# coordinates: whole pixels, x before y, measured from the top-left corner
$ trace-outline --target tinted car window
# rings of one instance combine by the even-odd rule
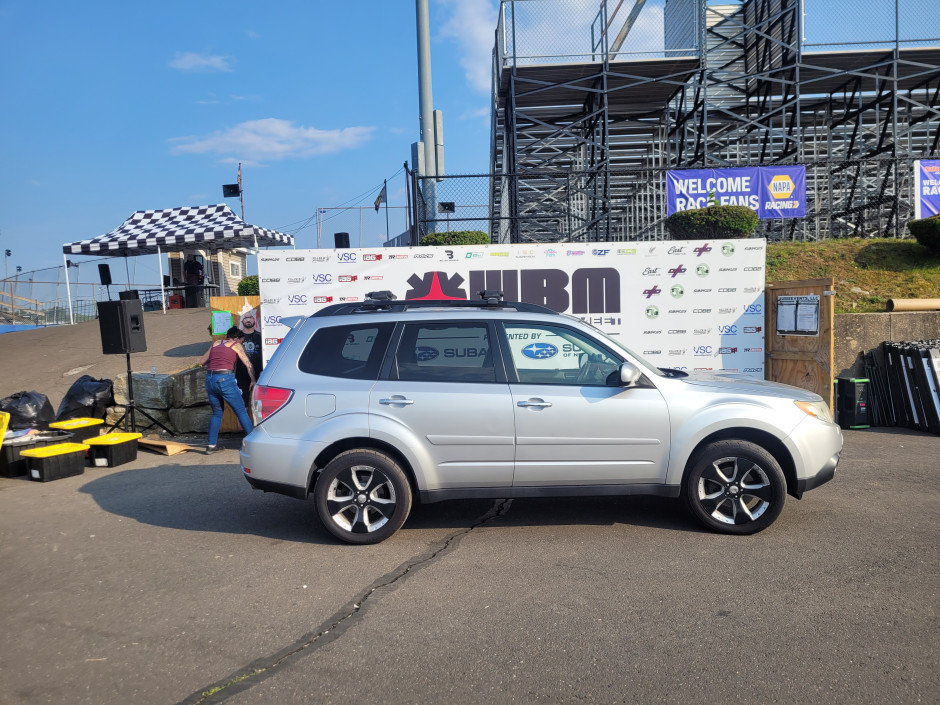
[[[361,379],[376,379],[394,327],[394,323],[365,324],[322,328],[315,333],[306,346],[298,362],[299,369],[307,373],[325,376]]]
[[[489,333],[489,326],[485,323],[451,323],[443,324],[424,323],[405,325],[396,356],[396,362],[399,380],[414,381],[495,382],[496,378]]]
[[[538,384],[588,386],[606,386],[609,375],[618,369],[621,361],[595,341],[571,329],[540,324],[513,323],[504,325],[511,359],[520,384]]]

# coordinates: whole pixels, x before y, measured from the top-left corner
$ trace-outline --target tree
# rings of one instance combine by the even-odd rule
[[[757,213],[746,206],[722,205],[711,205],[705,208],[680,211],[666,218],[665,225],[672,239],[677,240],[726,239],[749,237],[756,229],[759,222]]]
[[[929,250],[933,253],[940,254],[940,215],[936,215],[931,217],[923,219],[913,219],[908,222],[908,228],[919,244]]]
[[[490,237],[485,233],[481,231],[452,231],[454,232],[436,233],[431,233],[423,237],[419,246],[448,246],[471,245],[483,245],[490,244]]]
[[[237,287],[237,292],[239,296],[258,296],[260,292],[259,288],[258,275],[249,275],[240,280]]]

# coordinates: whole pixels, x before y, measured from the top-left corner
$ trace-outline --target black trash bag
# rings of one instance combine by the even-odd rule
[[[83,375],[73,383],[60,404],[56,416],[56,421],[63,421],[78,418],[91,418],[104,419],[108,407],[114,405],[113,392],[113,381],[96,379],[88,375]]]
[[[0,410],[10,413],[9,429],[14,430],[30,429],[49,430],[49,424],[55,420],[55,414],[51,404],[46,396],[36,391],[22,391],[0,400]]]

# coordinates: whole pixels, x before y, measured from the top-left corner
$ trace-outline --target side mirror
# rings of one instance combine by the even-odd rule
[[[629,387],[635,385],[642,375],[641,371],[633,364],[631,362],[625,361],[620,365],[619,372],[620,382],[621,386]]]

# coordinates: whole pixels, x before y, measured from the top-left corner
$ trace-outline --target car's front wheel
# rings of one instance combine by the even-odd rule
[[[407,478],[397,463],[390,457],[377,451],[361,449],[343,452],[327,464],[317,479],[314,489],[314,498],[319,518],[327,530],[342,541],[354,544],[371,544],[381,542],[397,531],[407,519],[412,503],[412,494]]]
[[[691,513],[702,524],[715,531],[731,534],[751,534],[763,530],[777,518],[783,509],[786,493],[786,482],[779,464],[769,452],[760,446],[747,441],[725,440],[713,443],[701,449],[691,460],[684,482],[684,493]]]

